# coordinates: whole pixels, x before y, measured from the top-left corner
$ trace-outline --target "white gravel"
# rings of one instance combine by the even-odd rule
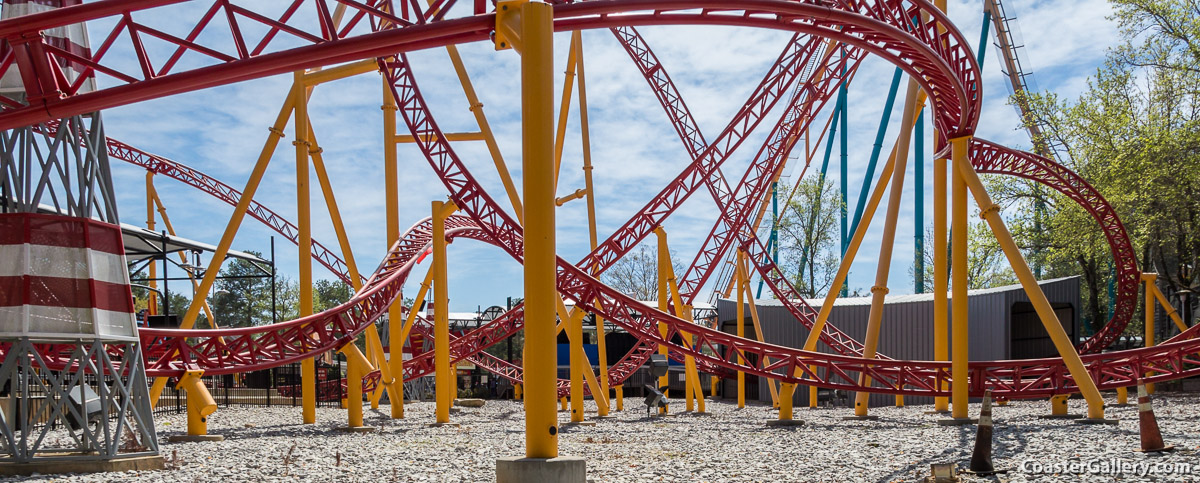
[[[928,474],[930,463],[956,462],[966,467],[975,437],[976,427],[942,427],[935,423],[940,416],[923,414],[930,406],[872,408],[876,421],[842,421],[849,409],[796,409],[796,417],[808,423],[796,428],[766,428],[764,423],[776,414],[767,406],[756,405],[740,410],[731,401],[707,401],[708,415],[681,414],[673,417],[647,419],[640,398],[627,398],[626,410],[591,427],[564,427],[559,437],[560,455],[586,457],[589,481],[914,481]],[[184,415],[161,417],[156,423],[170,470],[86,475],[39,476],[22,481],[224,481],[493,481],[496,458],[523,454],[523,407],[515,401],[490,401],[482,408],[464,408],[450,417],[462,427],[432,428],[433,402],[408,403],[405,420],[389,420],[387,407],[366,411],[367,424],[381,429],[373,434],[345,434],[335,429],[345,424],[345,411],[319,408],[316,425],[302,425],[299,407],[222,408],[210,418],[209,433],[225,435],[224,442],[166,443],[165,437],[184,433]],[[1040,420],[1037,415],[1049,412],[1049,401],[1027,401],[996,408],[995,465],[1014,470],[998,477],[965,479],[975,481],[1200,481],[1200,394],[1161,393],[1153,400],[1165,440],[1178,448],[1175,452],[1149,456],[1133,451],[1139,447],[1136,406],[1108,408],[1108,417],[1120,419],[1119,425],[1080,426],[1068,420]],[[1147,475],[1087,474],[1089,465],[1097,471],[1114,461],[1124,465],[1182,463],[1196,466],[1191,474]],[[1072,413],[1085,412],[1083,400],[1070,400]],[[1036,467],[1051,467],[1051,473],[1034,474]],[[682,401],[674,400],[672,410],[683,410]],[[971,416],[977,415],[979,405],[971,405]],[[589,418],[594,415],[594,405],[589,401]]]

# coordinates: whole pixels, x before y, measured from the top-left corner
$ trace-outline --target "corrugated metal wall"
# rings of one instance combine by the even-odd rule
[[[895,359],[933,360],[933,303],[931,294],[889,297],[884,306],[878,351]],[[1011,310],[1015,303],[1029,301],[1019,285],[972,292],[969,299],[970,341],[970,361],[1011,359]],[[809,331],[777,301],[773,300],[758,300],[758,310],[764,340],[769,343],[793,347],[802,347]],[[831,313],[829,322],[856,339],[864,340],[870,308],[869,298],[839,300]],[[1078,277],[1041,282],[1041,286],[1054,307],[1071,307],[1072,321],[1062,321],[1069,334],[1078,334],[1080,295]],[[722,331],[735,334],[736,301],[719,300],[717,305]],[[755,399],[756,395],[751,391],[756,385],[758,401],[770,401],[769,389],[764,381],[749,382],[755,377],[748,377],[748,399]],[[895,400],[894,396],[874,393],[870,398],[870,406],[892,405]],[[808,388],[799,388],[794,398],[795,404],[807,404]],[[907,397],[906,404],[932,404],[932,397]],[[731,379],[723,381],[724,394],[733,395],[736,390],[736,382]],[[747,304],[745,333],[748,338],[755,338]],[[833,352],[821,343],[819,350],[826,353]],[[846,399],[852,404],[853,394]],[[1044,336],[1044,329],[1037,327]]]

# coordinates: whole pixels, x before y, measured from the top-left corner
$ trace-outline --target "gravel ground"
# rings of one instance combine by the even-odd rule
[[[966,467],[975,437],[976,427],[943,427],[936,424],[937,416],[924,414],[931,406],[872,408],[876,421],[843,421],[849,409],[796,409],[796,418],[807,422],[802,427],[768,428],[763,424],[775,415],[768,406],[756,405],[739,410],[729,401],[707,401],[708,415],[680,414],[676,416],[647,418],[640,399],[628,398],[626,410],[591,427],[563,427],[559,441],[561,455],[586,457],[589,481],[915,481],[928,474],[930,463],[956,462]],[[210,418],[209,433],[225,435],[224,442],[165,443],[165,437],[184,433],[184,415],[161,417],[156,422],[169,470],[85,475],[38,476],[23,481],[140,481],[152,482],[231,481],[492,481],[496,458],[523,454],[523,406],[513,401],[488,401],[483,408],[463,408],[451,416],[461,427],[432,428],[433,402],[408,403],[406,420],[389,420],[387,407],[366,411],[367,423],[381,430],[371,434],[345,434],[335,429],[345,424],[345,411],[319,408],[316,425],[301,425],[299,408],[223,408]],[[1164,438],[1178,450],[1152,457],[1133,451],[1139,447],[1136,406],[1108,408],[1108,417],[1120,419],[1119,425],[1082,426],[1069,421],[1037,419],[1050,410],[1048,401],[1017,402],[995,409],[995,465],[1014,470],[998,477],[964,479],[977,481],[1200,481],[1200,394],[1161,393],[1153,400]],[[1161,475],[1113,474],[1091,474],[1115,463],[1129,465],[1157,465],[1181,463],[1197,466],[1192,472]],[[1070,400],[1071,413],[1085,413],[1083,400]],[[684,409],[680,400],[671,409]],[[595,408],[589,400],[589,418]]]

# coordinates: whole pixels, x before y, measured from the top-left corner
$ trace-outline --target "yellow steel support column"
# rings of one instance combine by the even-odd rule
[[[743,257],[743,265],[739,268],[742,273],[744,294],[749,307],[752,322],[756,338],[760,342],[765,342],[762,330],[759,316],[757,312],[756,301],[752,293],[750,288],[749,264],[748,257]],[[776,381],[772,379],[766,380],[774,408],[779,408],[782,395],[776,385]],[[763,357],[763,365],[770,364],[770,358]]]
[[[616,400],[617,411],[623,411],[623,385],[619,385],[614,387]]]
[[[1170,303],[1162,292],[1158,289],[1156,285],[1152,284],[1151,286],[1154,296],[1159,302],[1168,316],[1174,323],[1178,329],[1182,332],[1186,331],[1189,327],[1184,322],[1178,312]]]
[[[949,335],[948,271],[947,248],[947,214],[946,210],[947,198],[946,186],[947,182],[947,159],[942,158],[934,160],[933,192],[933,227],[934,279],[933,283],[934,295],[934,319],[933,323],[934,343],[934,361],[949,361],[948,339]],[[949,411],[949,398],[939,395],[935,400],[935,412],[945,412]],[[938,389],[945,389],[945,380],[938,379]],[[937,144],[937,134],[935,129],[935,147]]]
[[[598,246],[594,189],[592,178],[592,168],[590,146],[590,134],[586,90],[583,49],[580,31],[574,31],[572,37],[576,51],[580,125],[582,148],[583,166],[589,227],[589,237],[590,247],[593,252]],[[597,336],[597,346],[599,359],[600,383],[605,395],[610,393],[606,347],[604,318],[598,314],[594,314]],[[599,417],[607,416],[608,409],[606,405],[599,410]],[[592,276],[599,276],[598,266],[592,266]],[[618,399],[618,410],[622,409],[621,399]]]
[[[665,234],[660,227],[655,229],[658,244],[657,267],[657,282],[658,288],[657,307],[661,312],[669,313],[669,292],[667,276],[663,266],[662,252],[667,251],[669,261],[669,252],[666,245]],[[669,369],[666,374],[660,376],[657,383],[665,398],[669,395]],[[666,323],[658,322],[658,328],[660,336],[665,339],[668,331]],[[665,344],[659,344],[658,353],[665,357],[669,355]],[[665,414],[669,412],[669,403],[659,409],[659,414]]]
[[[916,103],[919,87],[915,80],[910,80],[905,100],[901,126],[896,145],[895,156],[895,164],[890,185],[889,197],[877,266],[875,285],[870,289],[872,296],[864,344],[863,359],[874,359],[876,355],[883,314],[885,296],[889,291],[888,284],[895,233],[903,191],[905,174],[913,125],[913,112]],[[858,417],[868,417],[868,401],[870,392],[860,391],[856,393],[854,413]],[[860,377],[860,384],[864,387],[871,386],[871,378],[865,374]]]
[[[1067,416],[1068,412],[1068,403],[1069,395],[1064,394],[1062,395],[1055,395],[1050,398],[1052,412],[1050,413],[1054,416]]]
[[[374,369],[368,360],[358,348],[354,342],[350,342],[338,350],[346,356],[348,367],[347,380],[348,424],[349,428],[358,428],[363,427],[363,392],[362,379],[366,374]]]
[[[566,128],[568,117],[577,61],[577,44],[579,40],[573,33],[569,49],[562,93],[555,134],[555,150],[554,157],[555,187],[556,189],[561,168],[561,159],[565,141]]]
[[[432,267],[434,275],[433,285],[434,295],[435,329],[434,334],[435,356],[436,423],[443,424],[449,422],[449,413],[452,402],[452,379],[449,350],[448,296],[445,227],[442,201],[432,201],[433,220],[432,227],[433,232]]]
[[[520,24],[522,99],[522,144],[524,216],[525,344],[524,370],[526,389],[526,458],[553,458],[558,456],[557,416],[553,406],[556,391],[555,354],[556,264],[553,143],[554,112],[553,101],[553,8],[547,3],[535,1],[507,7],[521,9]],[[503,23],[499,15],[496,23]]]
[[[181,328],[188,329],[193,327],[206,297],[211,289],[220,270],[220,267],[232,244],[233,240],[258,187],[280,138],[285,137],[284,130],[291,115],[296,97],[303,96],[303,91],[293,87],[270,130],[272,134],[267,139],[238,202],[206,270],[203,278],[190,305],[181,322]],[[156,403],[167,381],[165,377],[155,378],[150,394],[152,406]]]
[[[968,364],[969,358],[968,343],[969,339],[968,324],[968,271],[967,236],[969,227],[967,216],[967,185],[962,172],[963,167],[957,163],[958,159],[966,160],[967,137],[951,141],[953,153],[951,182],[952,254],[952,296],[951,300],[953,329],[952,334],[952,361],[951,378],[952,400],[952,419],[968,419]]]
[[[164,226],[167,228],[167,233],[173,236],[177,234],[172,224],[164,206],[155,189],[151,185],[154,202],[163,221]],[[218,328],[217,322],[213,313],[207,301],[203,301],[202,309],[208,320],[210,327],[214,329]],[[199,281],[189,272],[188,277],[192,284],[194,291],[199,285]],[[182,263],[187,263],[187,254],[182,252],[178,254]]]
[[[993,203],[967,157],[969,136],[951,140],[954,163],[964,183],[969,186],[983,217],[992,229],[1012,268],[1039,316],[1046,330],[1082,394],[1088,403],[1088,420],[1104,420],[1104,401],[1087,369],[1083,364],[1070,339],[1065,332],[1058,318],[999,214],[999,207]],[[955,313],[955,345],[959,336],[957,326],[958,313]],[[961,246],[966,247],[965,232]],[[962,304],[965,318],[965,296]],[[962,231],[966,231],[965,222]],[[956,238],[956,247],[960,244]],[[959,295],[955,292],[956,301]]]
[[[187,391],[187,432],[189,436],[201,436],[207,434],[207,417],[217,410],[217,406],[211,395],[205,386],[201,378],[203,371],[199,370],[188,370],[180,379],[175,389]]]
[[[1128,396],[1126,387],[1118,387],[1117,390],[1117,405],[1127,405],[1128,403],[1127,398]]]
[[[299,255],[299,317],[313,314],[312,258],[310,254],[312,246],[311,227],[311,208],[309,186],[309,158],[308,153],[310,145],[308,138],[307,96],[305,90],[299,90],[295,98],[295,117],[294,126],[296,139],[293,143],[295,151],[297,189],[297,216]],[[316,392],[316,383],[315,358],[310,357],[302,361],[302,417],[305,424],[315,424]],[[302,72],[295,72],[296,85],[301,84]]]
[[[736,259],[737,267],[735,270],[737,297],[736,322],[736,334],[738,338],[745,338],[744,330],[745,312],[744,290],[746,289],[746,282],[744,278],[744,274],[741,268],[744,263],[745,253],[739,249]],[[745,373],[740,370],[737,373],[737,402],[739,410],[745,408]],[[738,351],[737,359],[737,363],[741,365],[745,364],[744,356]]]
[[[583,337],[581,317],[570,316],[565,319],[569,342],[570,410],[570,421],[574,423],[583,422],[584,416],[583,366],[589,364],[583,349],[582,341]],[[577,313],[582,316],[582,310]]]
[[[1155,337],[1156,333],[1155,310],[1153,293],[1156,288],[1157,273],[1144,273],[1140,276],[1143,282],[1145,316],[1144,321],[1144,347],[1151,347],[1156,344]],[[1147,393],[1154,394],[1154,383],[1145,384]],[[1139,377],[1149,377],[1153,372],[1145,374],[1139,374]]]
[[[145,175],[146,193],[146,229],[154,233],[155,229],[154,201],[155,193],[153,182],[154,172],[148,170]],[[147,300],[147,316],[157,314],[157,284],[156,280],[157,274],[157,261],[150,258],[148,266],[149,280],[148,285],[151,289],[149,292]]]

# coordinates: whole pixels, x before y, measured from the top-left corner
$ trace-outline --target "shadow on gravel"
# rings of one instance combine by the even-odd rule
[[[974,425],[956,427],[957,435],[953,435],[953,441],[949,443],[945,449],[934,455],[926,457],[890,474],[883,476],[875,481],[882,483],[896,481],[905,481],[913,475],[926,476],[932,463],[958,463],[960,468],[965,467],[974,444],[976,431]],[[965,453],[966,457],[960,456]]]

